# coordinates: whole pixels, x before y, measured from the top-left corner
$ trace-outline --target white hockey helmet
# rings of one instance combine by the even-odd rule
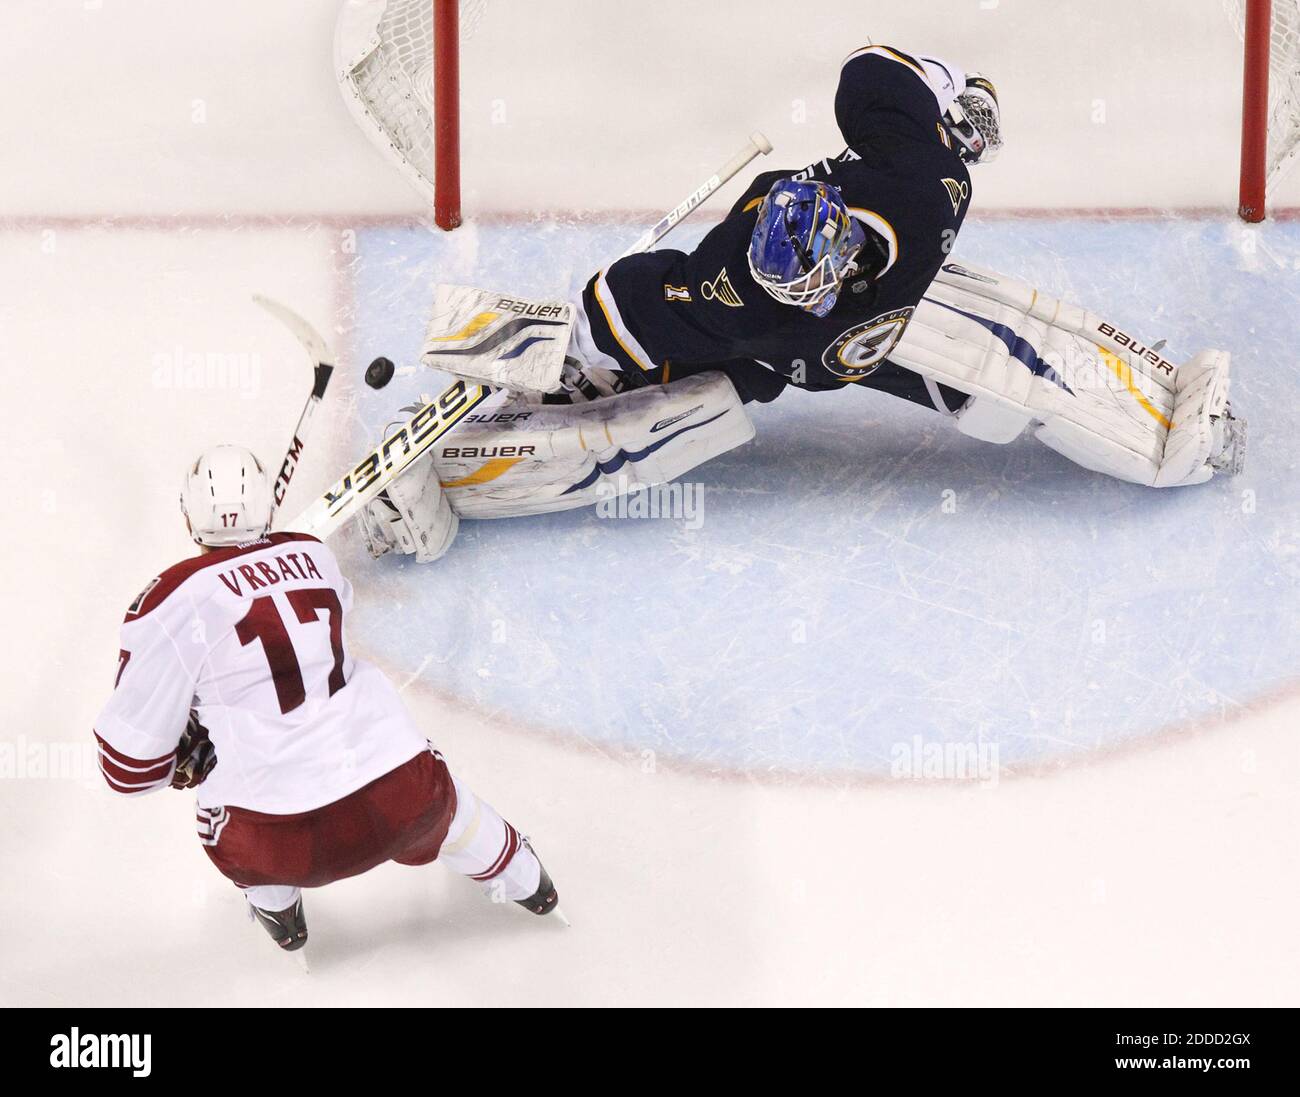
[[[228,546],[256,540],[265,534],[270,526],[273,508],[272,492],[264,469],[254,454],[246,448],[234,445],[219,445],[204,451],[187,472],[181,490],[180,503],[195,542],[207,546]]]

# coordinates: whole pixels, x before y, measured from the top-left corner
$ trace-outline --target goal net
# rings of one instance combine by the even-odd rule
[[[1262,217],[1264,199],[1276,192],[1277,185],[1300,158],[1300,0],[1224,0],[1225,7],[1246,47],[1245,98],[1243,113],[1242,216],[1252,221]],[[1267,80],[1266,108],[1262,91]]]
[[[340,12],[335,35],[336,76],[351,114],[370,139],[398,168],[415,189],[436,207],[438,223],[447,229],[459,223],[459,148],[458,55],[461,42],[473,34],[487,7],[487,0],[348,0]],[[436,58],[449,68],[435,95]]]

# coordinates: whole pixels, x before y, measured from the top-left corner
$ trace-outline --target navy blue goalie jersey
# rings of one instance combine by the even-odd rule
[[[866,379],[884,363],[954,243],[970,201],[970,178],[940,118],[965,78],[931,59],[921,60],[888,47],[874,46],[856,52],[845,61],[835,99],[835,115],[848,148],[797,172],[773,171],[757,176],[726,217],[690,253],[669,249],[628,256],[591,278],[582,300],[595,345],[623,368],[656,381],[703,368],[725,368],[744,393],[743,377],[761,372],[780,389],[788,383],[811,389],[835,388]],[[877,235],[882,255],[877,275],[849,278],[825,318],[773,299],[752,278],[746,257],[761,200],[778,178],[821,180],[838,188],[852,216]]]

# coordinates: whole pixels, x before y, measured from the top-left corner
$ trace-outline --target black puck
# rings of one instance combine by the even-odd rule
[[[395,367],[393,362],[386,357],[381,356],[374,359],[366,369],[365,378],[366,384],[375,389],[381,389],[389,383],[395,374]]]

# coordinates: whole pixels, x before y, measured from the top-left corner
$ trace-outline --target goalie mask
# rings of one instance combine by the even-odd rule
[[[234,545],[256,540],[268,531],[272,518],[273,504],[271,488],[263,467],[252,452],[240,446],[222,445],[205,450],[186,474],[182,487],[180,501],[194,541],[199,544],[212,547]]]
[[[760,205],[748,252],[749,269],[756,283],[777,301],[806,309],[819,317],[826,316],[837,301],[840,283],[857,272],[856,258],[866,239],[863,229],[849,213],[837,187],[817,181],[801,182],[781,178],[775,182]]]
[[[953,146],[966,164],[989,163],[995,159],[1003,146],[1000,124],[1000,110],[995,87],[991,81],[978,74],[970,74],[967,79],[965,90],[956,99],[944,116],[944,123],[953,140]]]

